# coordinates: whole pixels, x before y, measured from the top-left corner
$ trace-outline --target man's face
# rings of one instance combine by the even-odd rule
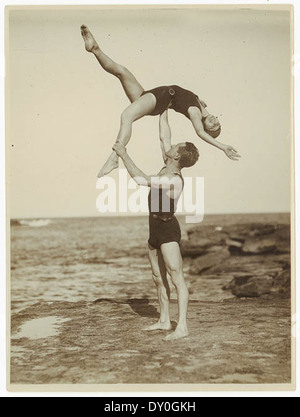
[[[180,144],[173,145],[170,150],[166,153],[167,157],[174,159],[178,155],[179,151],[182,147],[186,146],[186,143],[178,143]]]

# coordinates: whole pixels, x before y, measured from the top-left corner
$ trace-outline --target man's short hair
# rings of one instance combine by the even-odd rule
[[[180,167],[183,168],[191,167],[198,161],[199,157],[199,152],[197,148],[193,143],[187,142],[186,142],[185,146],[181,147],[178,152],[180,156],[180,161],[179,159]]]

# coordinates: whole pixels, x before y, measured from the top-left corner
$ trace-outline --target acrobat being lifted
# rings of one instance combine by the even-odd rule
[[[81,25],[81,33],[85,43],[85,47],[87,51],[93,53],[100,64],[105,71],[113,75],[119,79],[127,96],[131,103],[124,111],[121,116],[121,123],[119,132],[116,141],[126,146],[130,140],[132,132],[132,124],[143,117],[149,115],[155,116],[164,113],[166,109],[170,108],[184,115],[190,119],[198,136],[206,142],[224,151],[229,159],[236,161],[241,157],[233,146],[223,144],[215,139],[221,134],[221,126],[217,117],[213,116],[208,112],[206,103],[202,100],[194,93],[179,86],[175,85],[157,87],[150,90],[145,90],[130,71],[125,67],[116,63],[103,52],[90,31],[87,26]],[[98,174],[99,178],[108,174],[119,166],[117,153],[113,152]],[[170,147],[172,144],[165,144],[165,148]]]

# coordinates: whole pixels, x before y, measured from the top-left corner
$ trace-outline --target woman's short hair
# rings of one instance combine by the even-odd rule
[[[218,126],[220,127],[216,130],[209,130],[204,124],[204,128],[205,130],[211,137],[216,138],[220,135],[221,131],[221,126]]]
[[[193,166],[198,160],[199,158],[199,152],[197,148],[193,143],[187,142],[186,142],[185,146],[181,147],[178,152],[180,156],[180,161],[179,159],[180,166],[181,168],[185,168]]]

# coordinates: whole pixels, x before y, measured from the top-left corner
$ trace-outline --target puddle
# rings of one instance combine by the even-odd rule
[[[64,319],[54,316],[50,316],[43,318],[30,320],[23,325],[20,330],[16,335],[12,336],[12,339],[16,339],[27,338],[33,340],[46,338],[60,335],[59,334],[59,326],[65,322],[70,321],[70,319]]]

